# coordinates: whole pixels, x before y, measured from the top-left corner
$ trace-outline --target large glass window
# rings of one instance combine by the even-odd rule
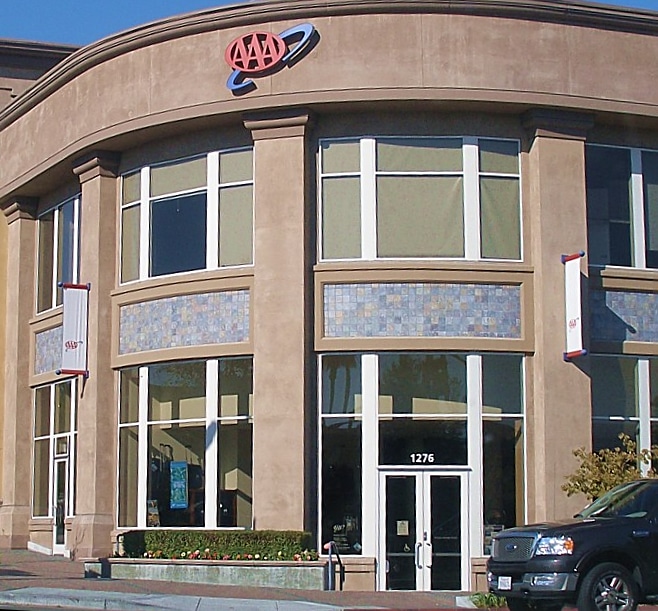
[[[119,445],[119,527],[252,527],[252,358],[236,358],[207,361],[173,362],[123,370],[120,376]],[[147,462],[140,464],[140,456],[144,456]]]
[[[521,237],[519,147],[518,141],[480,138],[423,138],[365,138],[349,140],[323,140],[320,144],[320,163],[321,259],[430,258],[501,259],[521,260]]]
[[[125,282],[177,273],[228,266],[249,265],[253,264],[253,151],[249,148],[209,153],[203,156],[143,168],[123,176],[121,224],[121,281]]]
[[[417,465],[419,456],[432,455],[432,465],[464,465],[468,462],[467,453],[466,357],[460,355],[414,354],[382,354],[379,358],[379,463],[389,465]]]
[[[427,353],[334,354],[321,356],[320,434],[321,438],[321,544],[334,539],[342,554],[362,553],[363,524],[376,519],[378,510],[366,493],[381,473],[427,471],[441,473],[470,472],[471,497],[464,502],[472,503],[481,498],[469,511],[476,529],[482,532],[481,548],[487,553],[492,536],[501,529],[523,523],[525,506],[524,378],[522,356],[513,354],[457,354]]]
[[[68,380],[63,382],[40,387],[34,390],[34,453],[32,487],[32,517],[40,517],[59,518],[63,527],[63,519],[75,515],[75,488],[74,484],[77,419],[75,381]],[[56,467],[60,469],[59,476],[55,474]],[[57,476],[58,486],[53,485]]]
[[[37,288],[37,312],[41,312],[61,305],[63,298],[61,283],[73,283],[78,281],[78,275],[79,197],[75,197],[40,215],[38,219]]]
[[[322,407],[321,430],[322,460],[322,496],[321,513],[322,517],[321,534],[322,542],[335,540],[341,554],[358,554],[361,550],[362,504],[362,480],[361,361],[359,356],[346,354],[323,357],[322,376]]]
[[[588,239],[588,254],[590,263],[596,265],[631,266],[641,268],[658,268],[658,152],[629,148],[588,145],[586,149],[586,172]]]
[[[482,355],[482,440],[483,462],[483,506],[485,528],[484,553],[489,555],[492,536],[501,529],[523,523],[524,509],[524,443],[523,408],[523,362],[519,355]]]
[[[594,451],[621,446],[620,434],[626,434],[637,443],[638,448],[648,448],[652,445],[658,445],[658,359],[626,356],[599,356],[591,356],[592,430],[592,445]]]

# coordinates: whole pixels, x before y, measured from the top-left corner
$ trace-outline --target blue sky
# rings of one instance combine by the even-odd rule
[[[0,24],[0,38],[84,45],[120,31],[161,18],[225,4],[235,4],[235,0],[89,0],[85,3],[78,0],[0,0],[1,13]],[[604,3],[658,11],[658,0],[608,0]]]

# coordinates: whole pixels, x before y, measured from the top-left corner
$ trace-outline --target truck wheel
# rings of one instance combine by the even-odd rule
[[[638,587],[630,572],[624,566],[614,563],[603,563],[594,567],[586,575],[579,589],[577,603],[578,611],[635,611],[638,605],[639,593]]]

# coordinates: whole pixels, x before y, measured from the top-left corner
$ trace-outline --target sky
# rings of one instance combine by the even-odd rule
[[[115,33],[158,19],[222,5],[238,3],[238,0],[88,0],[84,2],[77,0],[0,0],[0,38],[6,39],[35,41],[76,45],[85,45]],[[600,3],[658,11],[658,0],[606,0]]]

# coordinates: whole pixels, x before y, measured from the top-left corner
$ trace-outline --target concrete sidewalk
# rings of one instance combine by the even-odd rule
[[[404,611],[454,610],[458,603],[458,595],[444,592],[355,592],[292,590],[287,589],[208,585],[159,581],[127,580],[112,580],[97,578],[84,578],[84,564],[59,557],[53,557],[23,550],[0,551],[0,605],[26,609],[53,608],[89,610],[106,609],[121,611],[211,611],[381,611],[385,610]]]

